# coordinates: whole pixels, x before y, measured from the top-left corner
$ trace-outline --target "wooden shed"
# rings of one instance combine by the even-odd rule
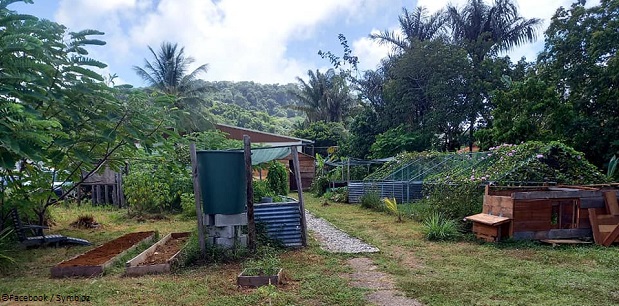
[[[298,154],[299,160],[299,164],[301,179],[302,188],[304,191],[310,189],[313,180],[315,176],[315,158],[307,154],[300,153]],[[295,171],[293,166],[292,153],[285,158],[279,161],[284,163],[289,171],[289,178],[290,190],[297,190],[296,179],[294,175]]]
[[[617,189],[604,190],[599,188],[579,187],[548,187],[544,186],[536,187],[502,187],[486,186],[483,205],[482,213],[465,218],[473,223],[473,231],[478,237],[487,241],[496,241],[507,238],[533,240],[578,238],[593,237],[592,224],[589,212],[605,211],[606,207],[605,200],[605,192],[609,192],[616,197]]]

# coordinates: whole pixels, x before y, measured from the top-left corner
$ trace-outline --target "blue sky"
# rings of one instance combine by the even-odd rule
[[[147,46],[152,46],[155,50],[162,41],[176,42],[185,47],[185,53],[195,58],[195,65],[209,63],[209,72],[202,77],[207,80],[252,81],[263,83],[286,83],[295,82],[295,76],[305,77],[308,69],[328,69],[329,63],[317,55],[318,49],[342,53],[337,36],[340,32],[345,34],[355,54],[360,57],[360,69],[372,69],[389,51],[388,47],[378,45],[366,37],[373,31],[397,28],[397,19],[402,7],[412,9],[417,5],[425,6],[431,11],[438,10],[450,2],[460,6],[466,0],[222,0],[35,0],[33,4],[14,3],[10,8],[17,11],[52,20],[65,25],[71,30],[96,29],[106,33],[102,40],[107,41],[107,46],[90,48],[91,56],[108,64],[104,74],[116,73],[121,83],[128,83],[138,87],[146,84],[131,70],[134,65],[143,65],[144,59],[150,57]],[[522,15],[527,18],[541,18],[546,20],[537,43],[521,46],[508,54],[516,60],[525,55],[531,61],[543,47],[543,32],[557,7],[570,5],[571,0],[518,0]],[[597,0],[588,2],[596,4]]]

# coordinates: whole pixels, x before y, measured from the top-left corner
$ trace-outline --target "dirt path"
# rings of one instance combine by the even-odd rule
[[[348,263],[355,271],[347,276],[351,279],[351,286],[373,290],[366,297],[369,302],[375,305],[403,306],[422,306],[423,304],[416,300],[407,297],[400,291],[396,289],[395,282],[390,274],[379,271],[377,267],[370,258],[361,257],[361,258],[348,259]]]

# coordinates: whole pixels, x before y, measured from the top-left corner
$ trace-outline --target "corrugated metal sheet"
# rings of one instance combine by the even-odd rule
[[[268,236],[273,239],[278,240],[287,247],[302,247],[301,213],[298,202],[288,202],[284,203],[278,203],[256,204],[254,207],[254,214],[256,222],[262,223],[266,228]]]
[[[381,198],[389,197],[390,198],[396,198],[398,203],[407,203],[422,198],[423,183],[420,181],[378,181],[374,182],[350,182],[348,185],[349,199],[349,203],[360,203],[360,200],[363,195],[370,192],[375,192],[379,194]]]

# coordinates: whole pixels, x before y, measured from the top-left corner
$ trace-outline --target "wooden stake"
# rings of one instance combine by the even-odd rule
[[[253,177],[252,173],[251,152],[251,145],[250,138],[247,134],[243,136],[244,146],[244,154],[245,162],[246,178],[247,210],[248,232],[248,247],[251,252],[256,252],[256,243],[257,237],[254,216],[253,189],[252,183]]]
[[[197,217],[198,235],[199,242],[202,259],[206,256],[206,249],[204,232],[203,217],[201,201],[201,192],[199,182],[198,165],[196,149],[195,143],[191,141],[190,146],[190,154],[192,165],[192,176]]]
[[[299,161],[297,147],[292,145],[293,164],[295,175],[299,200],[299,206],[301,217],[302,244],[305,248],[307,245],[307,229],[305,213],[304,205],[303,201],[302,182],[301,178]]]

